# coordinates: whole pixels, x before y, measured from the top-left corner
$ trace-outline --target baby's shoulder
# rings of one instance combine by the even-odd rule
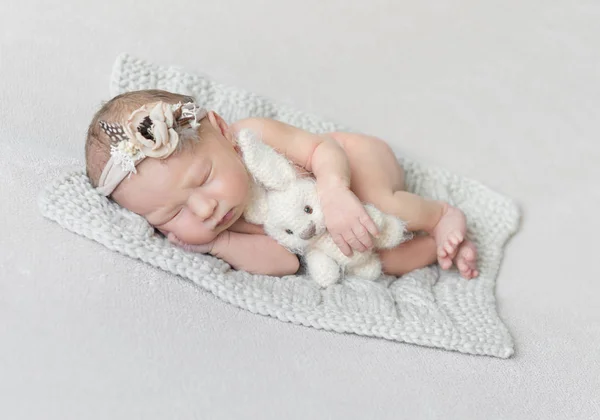
[[[277,120],[272,118],[262,117],[246,117],[231,123],[230,127],[233,133],[236,133],[244,129],[248,129],[261,132],[265,130],[265,129],[270,130],[272,126],[277,125]]]
[[[320,144],[327,140],[329,136],[321,134],[316,134],[272,118],[265,118],[254,117],[242,119],[236,122],[231,125],[232,130],[235,135],[245,128],[256,133],[261,141],[274,149],[279,153],[283,155],[295,165],[297,172],[304,173],[311,170],[310,163],[314,152]]]
[[[328,138],[332,139],[344,148],[347,145],[351,145],[356,142],[356,138],[362,138],[363,140],[368,137],[357,133],[336,131],[316,134],[295,126],[290,125],[276,119],[264,117],[248,117],[237,121],[231,124],[232,131],[236,134],[243,129],[249,129],[259,134],[259,138],[265,143],[277,148],[283,144],[283,142],[299,145],[315,145],[321,142],[324,138]],[[289,140],[297,140],[296,143]]]

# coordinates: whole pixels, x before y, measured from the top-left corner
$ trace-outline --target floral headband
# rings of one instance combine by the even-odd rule
[[[199,121],[207,115],[206,109],[198,107],[194,102],[171,104],[161,102],[143,105],[132,113],[124,126],[118,123],[99,122],[102,129],[111,139],[111,156],[100,177],[97,189],[103,196],[109,196],[122,181],[133,173],[137,173],[136,166],[147,157],[165,159],[175,151],[179,141],[179,136],[184,128],[196,129],[200,125]]]

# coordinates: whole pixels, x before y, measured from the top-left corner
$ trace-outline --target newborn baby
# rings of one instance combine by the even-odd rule
[[[202,108],[190,97],[159,90],[143,90],[121,94],[105,103],[94,117],[89,127],[85,150],[87,174],[93,186],[120,205],[142,216],[174,244],[196,252],[209,253],[226,261],[235,269],[270,275],[294,274],[299,268],[298,258],[265,234],[261,226],[250,224],[243,219],[243,212],[248,203],[252,178],[244,166],[235,134],[245,128],[258,133],[261,140],[288,158],[302,175],[314,177],[327,228],[341,252],[348,256],[372,248],[377,229],[360,202],[371,203],[382,211],[396,216],[407,222],[408,230],[425,232],[391,250],[377,250],[385,273],[398,276],[437,261],[443,270],[455,264],[463,278],[470,279],[478,275],[476,263],[477,252],[473,243],[466,238],[466,221],[463,212],[445,202],[429,200],[404,191],[404,172],[390,147],[381,139],[361,134],[334,132],[317,135],[272,119],[262,118],[246,118],[228,125],[216,112]]]

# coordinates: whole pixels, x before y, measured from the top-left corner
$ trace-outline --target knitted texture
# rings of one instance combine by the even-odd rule
[[[325,289],[320,289],[316,283],[304,276],[271,277],[233,270],[223,261],[209,255],[190,253],[172,245],[164,238],[156,234],[143,218],[121,208],[95,191],[82,171],[67,174],[50,184],[40,196],[39,205],[43,214],[67,229],[96,241],[111,249],[190,280],[225,301],[254,313],[271,316],[286,322],[339,332],[357,334],[475,354],[507,358],[513,354],[513,343],[508,331],[497,315],[495,305],[494,286],[506,241],[518,228],[520,213],[514,202],[477,182],[438,168],[428,167],[406,158],[399,158],[406,172],[407,190],[429,198],[445,200],[464,210],[468,221],[468,235],[478,247],[480,277],[469,281],[461,278],[456,270],[442,271],[435,265],[416,270],[401,277],[382,276],[376,281],[348,278]],[[240,89],[215,82],[205,75],[190,74],[179,68],[158,66],[138,59],[128,54],[117,57],[111,80],[111,95],[133,90],[156,88],[194,96],[201,106],[218,111],[228,122],[253,115],[274,118],[316,133],[353,130]]]

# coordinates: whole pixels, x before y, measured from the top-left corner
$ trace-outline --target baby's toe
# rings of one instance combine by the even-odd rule
[[[452,258],[452,257],[456,251],[457,248],[456,245],[455,245],[449,241],[444,245],[444,249],[446,252],[446,254]]]
[[[475,260],[476,256],[474,250],[470,248],[466,248],[462,254],[463,258],[468,261],[471,262],[472,262]]]
[[[452,265],[452,261],[450,258],[446,257],[447,258],[438,258],[438,262],[441,268],[445,270],[449,269]]]
[[[449,235],[449,241],[455,246],[459,245],[463,240],[465,238],[459,233],[461,232],[455,232]]]
[[[448,253],[443,247],[439,247],[437,253],[438,258],[443,258],[441,259],[448,257]]]
[[[468,271],[467,273],[468,277],[465,278],[470,279],[471,279],[475,278],[479,276],[479,273],[474,264],[470,263],[467,262]]]

